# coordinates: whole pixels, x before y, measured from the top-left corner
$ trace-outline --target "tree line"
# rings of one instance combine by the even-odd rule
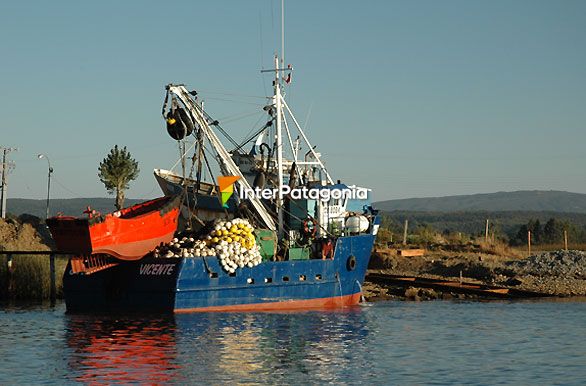
[[[421,235],[423,239],[429,239],[432,233],[447,240],[457,239],[484,238],[486,229],[486,220],[489,220],[489,239],[496,240],[515,246],[527,244],[528,234],[531,230],[531,240],[533,245],[560,244],[564,243],[564,232],[566,233],[569,243],[586,243],[586,214],[576,213],[530,212],[461,212],[455,213],[398,211],[383,213],[382,226],[387,232],[387,238],[393,237],[393,241],[401,241],[403,233],[404,221],[409,220],[409,235]]]
[[[565,237],[575,243],[582,243],[586,242],[586,229],[579,227],[567,220],[561,220],[554,218],[550,218],[543,226],[539,219],[533,219],[520,226],[516,235],[510,241],[510,245],[523,245],[528,243],[529,233],[531,236],[531,243],[536,245],[545,244],[556,244],[563,243]]]

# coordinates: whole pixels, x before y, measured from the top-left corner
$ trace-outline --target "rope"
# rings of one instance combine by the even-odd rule
[[[265,114],[262,114],[252,128],[247,135],[248,137],[245,136],[246,139],[238,145],[237,146],[233,151],[238,151],[247,144],[254,139],[268,127],[270,127],[269,123],[268,122],[260,129],[255,132],[251,135],[249,135],[254,129],[255,125],[256,127],[261,120],[264,115]],[[273,120],[269,121],[272,126],[272,121]]]
[[[269,98],[265,96],[253,95],[248,95],[244,94],[232,93],[213,91],[210,91],[206,90],[198,89],[199,92],[202,92],[208,94],[212,94],[230,96],[243,97],[247,98],[262,99],[266,99]]]
[[[233,100],[229,99],[222,98],[206,97],[207,100],[213,100],[222,101],[226,102],[239,103],[257,106],[264,106],[264,103],[249,102]]]
[[[169,94],[169,90],[167,89],[163,105],[162,110],[162,114],[163,118],[167,118],[165,116],[165,111],[167,106]]]
[[[357,283],[360,290],[361,295],[360,298],[360,302],[363,303],[367,300],[365,298],[364,296],[362,286],[358,280],[356,280],[356,284]]]
[[[206,111],[202,110],[201,111],[208,122],[211,122],[211,125],[215,126],[225,137],[233,146],[238,146],[238,143],[220,126],[218,121],[213,119]]]
[[[259,114],[259,111],[255,110],[256,111],[252,112],[237,114],[233,115],[220,119],[224,124],[230,122],[238,121],[238,120],[251,116],[258,114]]]
[[[339,273],[336,273],[336,278],[338,282],[340,290],[340,296],[339,294],[340,300],[341,305],[343,305],[342,288],[340,277]]]

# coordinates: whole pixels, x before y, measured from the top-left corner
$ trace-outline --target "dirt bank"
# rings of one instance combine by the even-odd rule
[[[0,219],[0,251],[14,250],[35,251],[50,250],[50,244],[43,233],[47,233],[47,231],[39,232],[39,228],[44,226],[37,217],[27,215],[26,217],[17,219]]]
[[[466,281],[546,293],[557,296],[586,296],[586,253],[579,251],[560,251],[545,252],[522,258],[480,253],[433,251],[417,257],[405,257],[397,255],[395,250],[388,249],[376,249],[372,257],[370,267],[373,271],[397,275],[407,275],[443,279],[457,279],[461,277]],[[453,294],[428,293],[420,289],[407,290],[394,288],[382,288],[367,282],[364,292],[373,299],[386,298],[438,299],[455,296]]]

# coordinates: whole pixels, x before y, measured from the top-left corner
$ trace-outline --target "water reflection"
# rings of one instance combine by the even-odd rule
[[[177,343],[180,356],[191,356],[199,359],[180,369],[185,377],[203,376],[207,379],[221,382],[234,381],[245,383],[256,382],[265,384],[276,383],[290,377],[312,382],[322,381],[344,383],[344,368],[349,370],[356,365],[356,358],[350,364],[350,352],[356,347],[365,345],[365,340],[368,334],[367,321],[360,308],[334,312],[279,313],[211,314],[178,315],[176,319],[177,327],[182,333]]]
[[[361,384],[461,384],[584,384],[586,349],[583,343],[586,302],[541,302],[387,302],[339,312],[200,314],[180,315],[163,318],[159,316],[86,316],[64,315],[64,308],[0,309],[0,384],[70,383],[223,384]]]
[[[68,364],[74,379],[81,382],[120,383],[144,382],[161,383],[175,379],[175,373],[178,368],[175,338],[175,325],[172,317],[168,318],[157,317],[153,318],[117,318],[113,316],[96,316],[68,315],[66,322],[66,343],[70,350]]]
[[[69,354],[66,359],[70,374],[70,379],[85,383],[131,383],[136,382],[163,383],[172,381],[192,383],[198,381],[276,384],[292,376],[312,382],[328,382],[345,383],[345,372],[357,365],[357,359],[352,351],[357,347],[364,347],[368,335],[367,320],[360,308],[340,311],[292,313],[239,313],[183,314],[167,318],[67,315],[65,336]]]

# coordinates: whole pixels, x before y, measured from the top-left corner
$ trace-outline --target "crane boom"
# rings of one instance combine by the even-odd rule
[[[218,137],[210,127],[201,108],[191,97],[186,88],[182,85],[168,85],[169,92],[177,96],[187,109],[191,117],[200,127],[203,133],[217,152],[219,156],[220,167],[224,173],[230,173],[231,175],[240,177],[236,183],[241,189],[252,190],[252,188],[236,164],[235,164],[226,148],[222,144]],[[250,200],[254,208],[265,224],[266,227],[271,230],[276,230],[276,226],[273,219],[258,197],[252,196]]]

